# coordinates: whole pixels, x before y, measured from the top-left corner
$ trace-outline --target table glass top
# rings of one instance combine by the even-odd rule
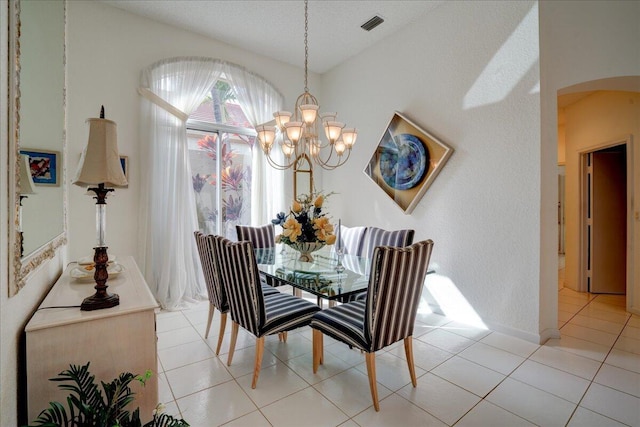
[[[285,245],[279,244],[274,248],[256,249],[256,257],[259,269],[265,274],[269,283],[273,285],[288,284],[326,299],[340,299],[350,295],[358,293],[367,288],[369,279],[368,275],[370,261],[366,258],[353,256],[345,254],[342,258],[343,272],[338,267],[338,257],[333,246],[326,246],[320,250],[312,253],[313,262],[305,262],[299,261],[300,253]]]

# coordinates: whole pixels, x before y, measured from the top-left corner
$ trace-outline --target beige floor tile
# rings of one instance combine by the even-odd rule
[[[577,404],[585,393],[590,383],[588,380],[548,366],[532,361],[526,361],[509,377],[514,379]]]
[[[344,412],[352,417],[373,405],[372,401],[367,373],[366,374],[355,368],[351,368],[340,375],[337,375],[315,384],[314,388],[331,401]],[[379,399],[383,399],[393,393],[381,384],[377,384],[377,388]]]
[[[456,385],[481,397],[485,396],[505,378],[504,375],[457,356],[456,355],[431,371],[432,373]]]
[[[574,413],[567,426],[568,427],[583,427],[587,426],[608,427],[622,427],[626,426],[612,419],[599,414],[582,407],[578,407]]]
[[[640,373],[634,372],[604,363],[594,380],[594,382],[640,398]]]
[[[530,358],[530,360],[561,370],[588,380],[592,380],[601,366],[601,362],[588,358],[580,356],[571,352],[565,351],[545,345],[540,347]]]
[[[454,425],[457,427],[486,427],[490,426],[529,427],[536,425],[520,417],[485,400],[483,400],[477,405],[457,423]]]
[[[409,384],[398,391],[399,395],[405,398],[444,422],[448,425],[452,425],[479,402],[481,398],[433,374],[427,373],[419,378],[417,388]]]
[[[500,349],[481,343],[476,343],[462,351],[457,355],[480,365],[501,373],[507,376],[526,360],[524,358]]]
[[[380,401],[380,411],[376,413],[372,406],[352,419],[361,426],[374,427],[405,426],[445,427],[444,423],[412,403],[396,394],[393,394]]]
[[[581,406],[590,410],[628,425],[638,425],[638,420],[640,420],[640,399],[636,397],[593,382],[579,406]]]
[[[551,394],[513,379],[507,378],[487,396],[486,400],[507,410],[535,424],[543,426],[564,426],[569,419],[577,405]]]
[[[302,390],[262,408],[261,411],[267,419],[274,427],[325,426],[337,426],[348,420],[348,416],[311,386]]]
[[[497,332],[493,332],[481,340],[482,343],[492,346],[517,355],[521,357],[528,357],[536,351],[540,346],[536,344]]]

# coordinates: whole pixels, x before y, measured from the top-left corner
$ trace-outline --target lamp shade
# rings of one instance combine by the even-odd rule
[[[34,184],[31,173],[30,169],[29,156],[21,154],[19,163],[20,173],[20,195],[35,194],[34,188]]]
[[[90,125],[88,142],[82,154],[75,178],[72,183],[79,186],[83,186],[103,184],[108,187],[121,186],[126,186],[128,183],[121,166],[116,134],[117,126],[115,122],[101,118],[91,118],[86,120]]]

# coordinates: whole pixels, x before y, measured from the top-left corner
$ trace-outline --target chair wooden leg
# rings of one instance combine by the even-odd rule
[[[256,338],[256,349],[255,356],[254,371],[252,383],[252,389],[256,388],[257,383],[261,368],[261,364],[264,351],[264,345],[265,339],[263,335],[262,337]]]
[[[379,410],[379,403],[378,399],[377,386],[375,364],[375,352],[366,352],[365,355],[367,369],[370,387],[371,394],[374,406],[375,411],[378,412]]]
[[[227,313],[221,313],[220,327],[219,332],[219,336],[217,345],[216,350],[216,355],[219,355],[223,339],[226,326],[227,317]]]
[[[282,339],[285,344],[287,341],[288,335],[287,331],[285,331],[281,333],[282,335]]]
[[[312,346],[313,362],[313,374],[317,373],[318,366],[323,363],[323,336],[322,332],[316,329],[313,329],[313,342]]]
[[[415,371],[412,344],[412,336],[410,336],[406,338],[405,337],[404,342],[405,352],[408,366],[412,382],[413,387],[417,387],[417,381]]]
[[[209,337],[208,336],[212,322],[214,314],[215,309],[214,305],[210,303],[209,306],[208,319],[205,334],[205,339]]]
[[[227,364],[229,366],[231,365],[234,352],[239,328],[239,324],[237,322],[233,321],[232,322],[231,340],[230,344],[228,357]]]

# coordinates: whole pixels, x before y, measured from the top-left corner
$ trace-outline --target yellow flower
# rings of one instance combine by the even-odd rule
[[[329,242],[333,232],[334,228],[333,226],[326,217],[321,217],[313,220],[313,225],[317,239],[321,241],[325,241],[327,244],[333,244]],[[331,241],[335,242],[335,236]]]
[[[324,200],[324,197],[321,195],[319,195],[314,202],[314,207],[317,208],[321,208]]]
[[[292,204],[292,211],[296,213],[299,213],[302,209],[302,207],[300,203],[296,200],[294,200]]]
[[[298,237],[302,234],[302,227],[300,223],[298,223],[296,219],[291,216],[283,225],[283,231],[282,235],[287,238],[292,242],[296,242]]]
[[[336,235],[332,234],[327,236],[325,241],[327,245],[332,245],[335,243],[336,239]]]

